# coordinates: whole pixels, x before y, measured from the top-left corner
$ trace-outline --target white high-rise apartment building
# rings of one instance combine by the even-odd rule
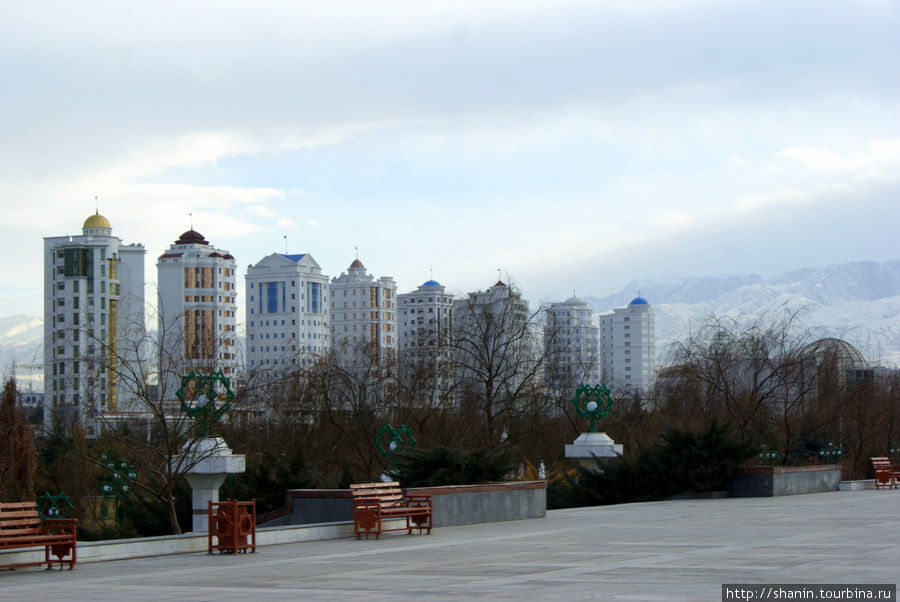
[[[545,349],[548,353],[547,366],[547,383],[561,394],[571,393],[573,397],[576,389],[581,384],[594,386],[600,383],[599,329],[594,321],[593,312],[584,300],[574,296],[562,303],[553,303],[545,309],[544,334]]]
[[[193,369],[205,372],[222,371],[225,376],[233,378],[237,370],[236,321],[236,261],[226,250],[216,249],[199,233],[191,229],[182,234],[158,259],[158,335],[162,341],[163,357],[160,358],[161,384],[166,384],[160,394],[170,400],[180,384],[177,378]]]
[[[414,291],[398,295],[397,306],[399,337],[399,356],[417,361],[435,358],[436,354],[447,349],[451,337],[453,304],[453,296],[446,292],[446,287],[434,280],[428,280]]]
[[[332,347],[339,358],[352,359],[360,357],[360,352],[365,351],[380,358],[392,358],[396,355],[398,336],[397,330],[396,283],[392,277],[384,276],[376,280],[373,276],[366,273],[366,269],[357,257],[346,272],[331,280],[330,295]]]
[[[267,373],[275,377],[282,377],[295,365],[309,364],[315,357],[328,353],[330,335],[328,302],[329,292],[329,277],[323,274],[320,266],[310,254],[283,254],[273,253],[248,268],[245,278],[247,306],[246,310],[248,365],[251,371]]]
[[[654,317],[652,307],[644,298],[637,297],[625,308],[618,308],[599,316],[600,332],[600,348],[602,375],[605,385],[614,391],[649,391],[655,378],[656,370]]]
[[[111,222],[97,212],[85,220],[81,235],[44,238],[44,375],[45,391],[44,420],[47,427],[62,426],[71,421],[80,419],[90,437],[97,434],[96,413],[130,409],[134,399],[117,376],[124,362],[137,361],[135,341],[139,341],[144,329],[144,247],[139,244],[126,244],[112,234]]]
[[[466,329],[471,327],[474,322],[486,322],[490,329],[497,332],[509,332],[512,327],[517,328],[525,325],[529,317],[528,302],[522,298],[521,292],[505,284],[501,279],[486,291],[469,292],[467,298],[455,300],[453,307],[456,324],[459,329]],[[481,319],[488,315],[491,319]]]

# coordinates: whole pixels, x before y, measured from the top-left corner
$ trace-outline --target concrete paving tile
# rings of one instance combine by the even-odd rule
[[[4,600],[235,600],[259,602],[267,600],[406,599],[455,600],[459,599],[676,600],[720,600],[721,583],[896,583],[900,577],[900,546],[897,541],[900,518],[900,492],[864,490],[777,498],[690,500],[552,511],[546,519],[436,529],[431,536],[386,535],[382,540],[334,540],[261,547],[258,553],[237,556],[196,554],[80,564],[72,571],[21,570],[0,572],[0,597]]]

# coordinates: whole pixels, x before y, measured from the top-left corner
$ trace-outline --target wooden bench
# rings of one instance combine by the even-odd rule
[[[54,562],[59,562],[61,570],[64,563],[68,564],[71,571],[76,561],[77,519],[41,519],[35,502],[12,502],[8,503],[0,503],[0,550],[44,546],[44,561],[16,563],[0,565],[0,568],[9,568],[21,566],[39,566],[47,563],[48,570],[52,567]],[[51,556],[55,556],[58,560],[53,560]]]
[[[885,457],[872,457],[871,460],[873,467],[875,478],[875,482],[876,488],[887,488],[892,489],[898,487],[898,479],[900,479],[900,466],[891,465],[889,458]]]
[[[365,533],[367,539],[373,533],[378,540],[383,532],[405,530],[410,534],[417,528],[420,534],[424,529],[429,535],[432,527],[432,505],[431,496],[427,495],[404,496],[398,482],[370,483],[350,485],[353,501],[354,530],[357,540]],[[385,528],[384,521],[406,518],[405,527]]]

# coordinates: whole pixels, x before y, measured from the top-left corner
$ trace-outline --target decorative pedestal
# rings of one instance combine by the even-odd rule
[[[210,502],[218,503],[219,499],[219,488],[228,474],[245,472],[245,455],[234,455],[222,437],[201,439],[185,445],[185,449],[182,453],[186,455],[188,463],[194,465],[184,474],[192,490],[192,498],[193,520],[192,531],[207,533],[209,529],[208,516]]]
[[[565,457],[570,458],[576,458],[580,460],[583,466],[591,466],[594,462],[594,458],[612,458],[623,454],[623,444],[615,444],[614,440],[605,433],[600,433],[592,432],[579,435],[573,443],[565,446]]]

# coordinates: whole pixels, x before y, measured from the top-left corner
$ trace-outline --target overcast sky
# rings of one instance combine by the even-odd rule
[[[0,315],[42,315],[42,237],[77,233],[95,206],[111,221],[115,236],[147,246],[147,298],[155,299],[156,259],[191,224],[211,242],[236,256],[240,270],[277,251],[309,252],[332,277],[346,270],[356,253],[374,276],[392,275],[404,293],[432,277],[457,292],[482,289],[508,274],[532,302],[614,293],[631,280],[681,275],[778,274],[793,268],[900,258],[900,3],[884,1],[535,1],[188,2],[5,2],[0,5],[0,196],[4,217],[0,231],[6,253],[0,285]]]

